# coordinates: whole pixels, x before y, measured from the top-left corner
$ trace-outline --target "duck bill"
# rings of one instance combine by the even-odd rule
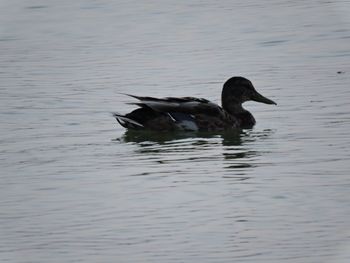
[[[263,96],[257,92],[256,92],[251,99],[252,100],[254,101],[263,103],[268,104],[272,104],[277,105],[277,103]]]

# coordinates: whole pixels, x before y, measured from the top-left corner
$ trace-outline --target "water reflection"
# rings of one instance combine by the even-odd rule
[[[224,132],[220,133],[198,132],[175,132],[161,133],[150,131],[136,131],[128,130],[124,133],[122,137],[114,140],[129,143],[135,143],[143,147],[156,144],[161,145],[165,144],[168,145],[173,143],[177,143],[183,141],[192,140],[193,146],[197,146],[204,145],[209,143],[220,141],[223,146],[240,146],[246,143],[264,139],[269,137],[275,131],[268,129],[261,131],[255,131],[251,129],[244,130],[237,130]]]
[[[223,138],[222,145],[241,145],[241,139],[245,137],[252,137],[250,138],[262,137],[261,133],[256,134],[251,132],[251,130],[237,130],[220,133],[200,132],[172,132],[162,133],[150,131],[137,131],[127,130],[121,138],[114,139],[117,141],[130,142],[140,143],[149,142],[154,142],[160,144],[181,139],[186,139],[193,138],[195,141],[199,138]],[[264,130],[263,135],[271,130],[266,130],[266,133]]]
[[[141,146],[148,142],[163,144],[167,142],[178,140],[180,139],[195,138],[197,137],[195,132],[172,132],[162,133],[151,131],[139,131],[127,130],[121,138],[117,139],[118,140],[126,142],[132,142],[139,143]]]
[[[196,169],[200,173],[212,173],[223,174],[222,178],[232,178],[240,180],[245,180],[251,178],[247,174],[260,164],[256,158],[263,154],[256,146],[253,142],[267,139],[274,131],[270,130],[264,130],[259,132],[252,130],[237,130],[218,134],[208,133],[163,133],[132,131],[126,131],[124,135],[117,140],[123,143],[130,143],[137,146],[134,150],[135,158],[137,158],[162,165],[189,166],[192,171]],[[176,173],[180,172],[176,169]]]

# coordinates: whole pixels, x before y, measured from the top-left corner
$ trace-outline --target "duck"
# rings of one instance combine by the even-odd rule
[[[121,114],[114,111],[113,115],[120,125],[129,130],[148,130],[161,132],[178,131],[206,131],[210,132],[225,131],[235,129],[248,129],[253,127],[256,123],[254,116],[241,105],[247,101],[253,101],[268,104],[278,105],[277,103],[257,92],[251,81],[241,76],[235,76],[228,79],[223,85],[221,96],[221,106],[204,98],[188,97],[171,97],[159,98],[144,96],[139,96],[128,94],[124,94],[138,100],[135,102],[129,103],[139,107],[127,114]]]

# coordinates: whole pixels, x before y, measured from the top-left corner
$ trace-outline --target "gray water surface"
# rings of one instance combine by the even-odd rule
[[[177,262],[342,262],[350,262],[350,252],[350,5],[349,1],[129,1],[50,1],[0,1],[0,162],[0,262]],[[221,134],[142,134],[127,132],[110,116],[112,111],[125,113],[133,109],[129,98],[119,93],[154,96],[199,96],[219,103],[222,83],[233,75],[241,75],[250,79],[261,93],[277,102],[277,106],[249,102],[244,105],[256,116],[257,124],[253,129]]]

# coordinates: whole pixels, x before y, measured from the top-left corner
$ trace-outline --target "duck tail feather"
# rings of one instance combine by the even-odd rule
[[[141,97],[134,95],[126,93],[118,93],[126,96],[132,97],[136,99],[141,100],[142,97]]]
[[[141,101],[146,100],[159,100],[158,98],[148,97],[142,96],[138,96],[126,93],[118,93],[120,94],[134,98]]]
[[[116,119],[120,125],[126,128],[137,129],[144,128],[144,126],[138,122],[129,118],[124,115],[114,112],[112,114]]]
[[[136,105],[142,108],[148,107],[149,108],[145,103],[139,102],[131,102],[129,103],[125,103],[128,105]]]

